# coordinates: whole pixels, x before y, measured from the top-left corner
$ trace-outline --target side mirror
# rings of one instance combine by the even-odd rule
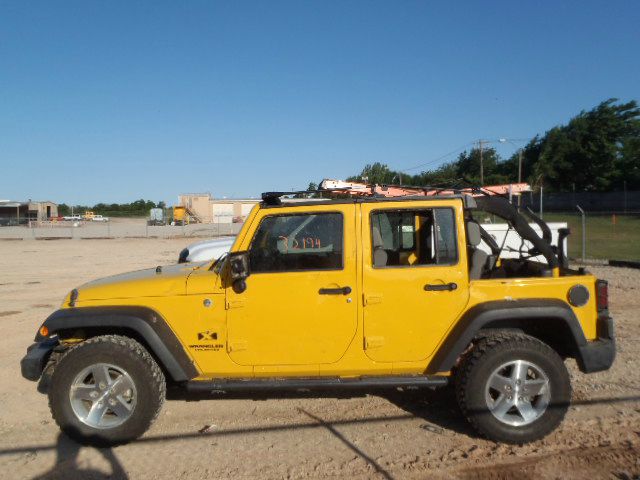
[[[247,287],[246,284],[246,278],[248,278],[250,274],[249,261],[249,255],[247,251],[229,253],[229,260],[231,281],[233,288],[236,293],[241,293],[245,291]]]

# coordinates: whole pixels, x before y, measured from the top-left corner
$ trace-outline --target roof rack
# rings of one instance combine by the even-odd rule
[[[486,195],[517,195],[523,192],[531,191],[531,187],[526,183],[519,183],[498,185],[482,186],[470,185],[466,187],[459,187],[447,185],[435,186],[407,186],[388,184],[368,184],[356,182],[347,182],[339,180],[334,180],[326,179],[321,182],[320,187],[326,190],[331,190],[338,189],[346,191],[353,195],[378,195],[387,197],[391,197],[411,195],[423,195],[428,196],[435,195],[468,194],[477,196]]]
[[[370,184],[329,179],[324,179],[320,184],[320,188],[313,190],[305,190],[284,192],[278,191],[262,193],[262,200],[267,205],[280,205],[282,197],[294,195],[335,194],[343,194],[355,197],[390,197],[447,195],[464,194],[474,196],[499,196],[510,197],[514,195],[519,195],[523,192],[531,191],[530,185],[526,183],[519,183],[499,185],[458,187],[449,186],[407,186],[388,184]]]
[[[281,198],[282,197],[294,195],[306,195],[322,193],[327,193],[327,190],[308,190],[292,191],[284,192],[280,191],[264,192],[261,195],[262,201],[267,205],[279,205],[282,203]]]

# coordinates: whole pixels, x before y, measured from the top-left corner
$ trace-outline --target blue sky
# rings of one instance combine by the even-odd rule
[[[144,198],[175,203],[180,192],[209,191],[215,196],[251,196],[267,190],[301,188],[324,177],[343,178],[378,160],[398,170],[429,162],[478,138],[529,138],[608,98],[640,99],[640,1],[513,2],[357,1],[180,2],[104,1],[0,1],[0,198],[43,199],[71,203],[121,202]],[[499,149],[506,156],[514,150],[509,144]]]

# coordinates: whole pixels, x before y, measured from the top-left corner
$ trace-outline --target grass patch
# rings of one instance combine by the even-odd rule
[[[615,215],[615,223],[611,214],[586,214],[586,257],[600,259],[633,260],[640,260],[640,216],[620,215]],[[582,250],[582,223],[580,214],[568,213],[554,213],[544,213],[544,220],[548,222],[567,222],[572,232],[568,239],[569,247],[569,256],[573,258],[581,258]]]
[[[615,224],[612,214],[604,214],[586,213],[586,255],[587,259],[625,260],[640,261],[640,215],[615,215]],[[549,222],[567,222],[571,230],[571,234],[568,239],[569,257],[576,259],[580,259],[582,255],[582,223],[581,216],[577,213],[548,212],[544,214],[544,221]],[[500,218],[479,210],[473,214],[479,222],[504,223]]]

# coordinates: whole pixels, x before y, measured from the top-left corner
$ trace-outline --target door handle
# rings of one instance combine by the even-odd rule
[[[318,293],[321,295],[347,295],[351,293],[352,291],[351,287],[347,286],[339,288],[321,288]]]
[[[424,290],[427,291],[452,291],[457,289],[457,284],[452,282],[453,283],[443,284],[427,284],[424,286]]]

